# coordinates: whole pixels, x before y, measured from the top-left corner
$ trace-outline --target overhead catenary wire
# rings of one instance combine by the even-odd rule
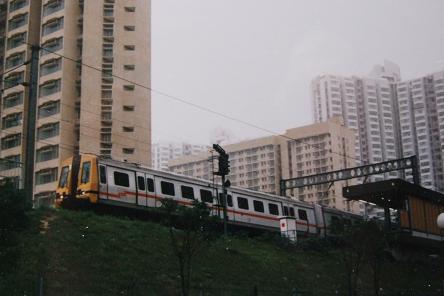
[[[150,91],[173,100],[190,106],[205,112],[213,114],[232,121],[237,122],[250,127],[263,131],[272,135],[278,136],[291,141],[302,141],[306,145],[312,147],[316,147],[319,149],[320,144],[316,144],[308,143],[301,139],[297,139],[278,133],[274,131],[232,116],[192,102],[174,95],[171,95],[165,92],[157,90],[153,88],[120,76],[113,73],[108,75],[110,76],[142,88]],[[85,63],[80,60],[70,57],[64,55],[50,50],[46,48],[39,46],[40,49],[48,52],[55,55],[81,65],[88,68],[102,73],[104,71],[99,68]],[[361,161],[361,159],[357,157],[353,157],[348,155],[339,153],[332,150],[330,153],[354,160]],[[30,43],[25,41],[23,42],[29,46],[34,46]]]

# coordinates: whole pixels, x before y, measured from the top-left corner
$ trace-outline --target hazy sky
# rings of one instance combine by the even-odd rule
[[[328,73],[343,75],[366,75],[374,65],[388,59],[400,65],[403,80],[413,78],[444,69],[444,0],[303,0],[152,0],[152,88],[281,134],[286,129],[312,123],[310,92],[310,82],[316,75]],[[230,131],[239,139],[270,135],[265,132],[197,109],[154,93],[152,97],[153,141],[184,141],[203,144],[208,144],[215,129],[224,128]]]

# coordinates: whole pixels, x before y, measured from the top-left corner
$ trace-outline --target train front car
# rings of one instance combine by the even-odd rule
[[[63,200],[69,196],[71,192],[70,180],[71,178],[71,169],[73,158],[74,157],[71,157],[66,159],[61,163],[60,168],[60,176],[58,185],[56,191],[56,198],[55,203],[56,207],[60,207],[62,204]]]
[[[60,178],[56,193],[56,206],[60,206],[64,200],[69,199],[76,200],[74,199],[84,200],[93,203],[98,203],[98,185],[97,156],[88,154],[83,154],[80,156],[71,157],[62,162],[60,172]]]

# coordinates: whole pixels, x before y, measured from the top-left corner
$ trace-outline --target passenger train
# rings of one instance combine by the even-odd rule
[[[122,207],[138,208],[143,209],[160,207],[163,199],[172,199],[185,206],[191,206],[194,200],[205,202],[209,207],[213,215],[221,215],[220,202],[222,195],[222,187],[206,180],[198,179],[163,171],[160,171],[130,163],[103,158],[90,154],[83,154],[78,156],[71,157],[63,161],[56,196],[56,203],[61,204],[63,200],[72,196],[76,199],[81,199],[93,204],[104,204]],[[227,213],[229,223],[246,227],[258,228],[276,231],[280,231],[280,218],[287,216],[296,218],[297,232],[309,236],[325,236],[328,232],[329,226],[334,219],[344,219],[348,221],[362,219],[360,216],[315,204],[311,204],[275,195],[234,187],[227,189]]]

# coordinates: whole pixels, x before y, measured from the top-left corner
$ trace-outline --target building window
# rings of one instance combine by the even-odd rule
[[[57,38],[51,39],[45,42],[42,46],[41,54],[42,56],[48,54],[52,52],[55,52],[63,48],[63,38],[61,37],[59,38]]]
[[[48,1],[47,4],[44,5],[43,11],[43,15],[46,16],[61,10],[64,8],[64,1],[62,0],[50,0],[52,1]]]
[[[43,64],[41,65],[40,70],[40,77],[56,72],[60,70],[62,66],[62,63],[61,58],[56,58],[58,59],[52,59],[47,61]]]
[[[13,169],[18,168],[21,166],[20,157],[20,155],[12,155],[14,156],[10,156],[0,159],[0,171],[4,171]]]
[[[9,5],[9,12],[13,12],[28,5],[28,1],[26,0],[14,0],[16,1],[11,1]]]
[[[60,112],[60,101],[50,101],[38,107],[38,118],[43,118],[51,116]]]
[[[1,146],[3,150],[12,148],[21,145],[21,133],[16,134],[10,135],[9,135],[3,138],[2,137],[2,141]]]
[[[135,31],[135,26],[126,25],[125,27],[124,25],[124,30],[127,31]]]
[[[35,175],[36,185],[40,185],[50,183],[56,181],[57,179],[58,168],[50,168],[48,169],[44,169],[37,172],[36,173]]]
[[[3,108],[5,109],[14,107],[23,103],[23,92],[14,92],[16,93],[12,93],[7,96],[3,98]]]
[[[123,108],[124,111],[133,111],[135,110],[135,106],[133,105],[124,105]]]
[[[135,49],[135,45],[124,45],[124,49],[128,51],[134,51]]]
[[[45,36],[57,31],[63,28],[64,22],[64,18],[63,17],[59,18],[53,19],[43,24],[42,29],[42,35]]]
[[[23,72],[18,72],[10,74],[9,76],[5,77],[4,82],[4,87],[5,89],[14,87],[19,85],[24,82],[24,72],[22,71]]]
[[[40,89],[39,93],[40,97],[48,96],[55,93],[59,92],[61,89],[61,80],[59,79],[57,80],[52,80],[48,81],[41,85],[40,84]]]
[[[18,126],[21,124],[22,118],[22,114],[20,111],[19,113],[15,113],[7,115],[8,116],[3,117],[2,122],[2,130],[13,127]]]
[[[8,39],[7,45],[7,49],[12,49],[17,47],[26,43],[26,40],[27,36],[26,32],[22,32],[24,33],[19,33],[14,35],[9,38]]]
[[[135,65],[133,64],[126,64],[128,65],[124,65],[124,70],[131,71],[135,70]]]
[[[123,132],[134,132],[134,127],[130,126],[124,126],[123,128]]]
[[[51,123],[43,125],[40,128],[39,127],[37,132],[38,136],[38,140],[42,140],[57,136],[59,135],[59,122],[55,122],[57,123]]]
[[[5,69],[16,67],[24,63],[25,57],[25,53],[24,51],[22,52],[16,53],[8,57],[5,62]]]
[[[135,85],[124,85],[124,87],[123,87],[125,91],[133,91],[135,89]]]
[[[113,35],[113,28],[104,28],[103,31],[103,35],[106,37],[112,37]]]
[[[126,7],[124,8],[126,12],[135,12],[135,7],[131,6],[132,7],[128,6],[124,6]]]
[[[104,57],[113,57],[113,49],[112,47],[110,48],[103,48],[103,49],[102,53]]]
[[[36,162],[42,162],[58,158],[59,150],[59,146],[57,145],[53,145],[49,146],[46,146],[41,148],[36,151]]]
[[[133,154],[134,154],[135,149],[133,148],[123,148],[122,150],[123,154],[128,154],[126,155]]]
[[[18,28],[23,26],[27,24],[28,20],[28,14],[26,13],[24,14],[16,15],[8,21],[8,30],[10,31]]]

